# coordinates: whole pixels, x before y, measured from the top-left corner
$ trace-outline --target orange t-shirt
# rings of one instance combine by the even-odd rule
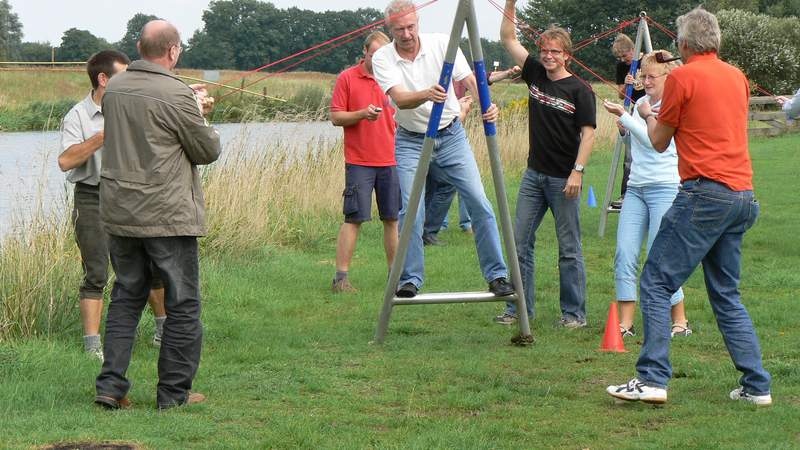
[[[716,52],[692,55],[685,65],[677,68],[671,72],[666,81],[658,121],[665,125],[676,129],[674,136],[679,157],[678,164],[679,173],[682,181],[703,177],[723,184],[735,191],[752,190],[752,169],[748,146],[748,135],[749,82],[741,71],[719,59]]]

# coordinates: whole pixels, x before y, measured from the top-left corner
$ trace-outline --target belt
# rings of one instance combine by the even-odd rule
[[[426,133],[421,133],[409,130],[402,126],[398,125],[399,128],[406,133],[419,137],[425,137]],[[440,132],[446,131],[451,128],[457,123],[459,117],[455,117],[449,124],[442,128],[437,131]]]

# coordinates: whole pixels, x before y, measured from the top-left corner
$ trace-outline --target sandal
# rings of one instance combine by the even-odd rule
[[[672,324],[671,331],[671,337],[682,336],[689,336],[692,334],[692,330],[689,327],[688,321],[684,325],[676,324]]]
[[[623,338],[626,337],[634,337],[636,336],[635,331],[633,326],[632,324],[630,328],[625,328],[624,326],[620,325],[620,332]]]

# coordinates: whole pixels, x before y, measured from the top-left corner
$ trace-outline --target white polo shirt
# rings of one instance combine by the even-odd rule
[[[63,151],[73,145],[82,143],[104,129],[104,118],[100,106],[94,103],[91,92],[84,99],[73,107],[63,119],[61,131],[61,146]],[[97,186],[100,181],[102,146],[83,164],[69,171],[65,178],[72,183],[82,183]]]
[[[420,50],[414,61],[406,60],[399,55],[393,42],[380,48],[373,56],[372,62],[374,77],[385,94],[393,87],[400,85],[410,91],[419,91],[428,89],[439,81],[450,36],[443,34],[419,34]],[[428,101],[414,109],[396,109],[395,119],[399,125],[407,130],[425,134],[434,102]],[[460,105],[453,88],[451,80],[440,124],[438,128],[442,129],[451,123],[460,113]],[[460,81],[469,76],[472,71],[460,48],[457,53],[452,76],[452,80]]]

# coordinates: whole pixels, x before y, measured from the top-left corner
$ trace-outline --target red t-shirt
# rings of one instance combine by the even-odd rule
[[[346,163],[358,165],[379,167],[396,165],[394,149],[395,145],[394,140],[396,125],[394,118],[394,109],[373,76],[367,73],[363,62],[342,72],[337,79],[334,89],[331,104],[331,112],[342,111],[351,112],[366,108],[370,104],[383,109],[376,121],[362,120],[352,126],[344,127],[344,150]]]
[[[686,64],[673,70],[667,78],[658,119],[663,124],[676,129],[674,137],[679,158],[678,169],[682,181],[703,177],[724,184],[734,191],[752,190],[752,169],[748,146],[748,135],[749,82],[741,71],[719,59],[716,53],[694,54]]]

